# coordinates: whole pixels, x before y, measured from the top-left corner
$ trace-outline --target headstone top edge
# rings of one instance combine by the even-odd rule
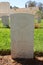
[[[11,4],[8,2],[3,2],[5,1],[1,2],[0,1],[0,5],[1,3],[5,4],[3,3]]]
[[[13,13],[15,14],[10,14],[10,16],[13,16],[19,14],[19,15],[22,14],[27,15],[25,14],[29,15],[32,15],[34,18],[34,15],[33,14],[25,13]]]

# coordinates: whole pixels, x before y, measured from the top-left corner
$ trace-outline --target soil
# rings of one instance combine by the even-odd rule
[[[3,56],[0,55],[0,65],[43,65],[43,57],[38,57],[36,56],[35,58],[31,59],[13,59],[12,60],[11,55],[3,55],[5,56],[1,55]]]

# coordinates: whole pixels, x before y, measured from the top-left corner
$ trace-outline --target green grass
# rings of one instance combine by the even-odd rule
[[[43,20],[42,18],[40,25],[42,28],[43,26]]]
[[[6,50],[10,49],[10,40],[11,42],[10,37],[10,29],[6,28],[0,28],[0,50]]]
[[[0,28],[4,27],[1,19],[0,20]]]
[[[43,28],[43,20],[42,18],[41,23],[39,23],[41,28],[42,26]],[[34,23],[38,23],[38,20],[36,19],[35,18]]]
[[[34,51],[36,51],[43,52],[43,29],[35,29],[34,32]]]

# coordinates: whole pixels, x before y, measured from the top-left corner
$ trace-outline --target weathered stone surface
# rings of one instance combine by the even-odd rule
[[[2,22],[4,26],[9,26],[9,16],[2,16]]]
[[[18,14],[14,14],[10,15],[11,29],[11,52],[12,58],[33,58],[33,51],[34,53],[33,47],[33,43],[34,37],[33,39],[34,33],[34,16],[27,13],[16,13]]]

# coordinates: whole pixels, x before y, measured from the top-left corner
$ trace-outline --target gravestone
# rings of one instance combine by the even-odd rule
[[[17,13],[10,15],[10,19],[11,29],[11,52],[12,58],[33,58],[33,54],[34,52],[33,48],[34,38],[34,16],[30,14],[26,13]]]
[[[2,16],[2,21],[3,25],[7,27],[8,25],[9,27],[9,16]]]
[[[0,2],[0,17],[5,16],[9,16],[10,14],[10,3],[8,2]]]

